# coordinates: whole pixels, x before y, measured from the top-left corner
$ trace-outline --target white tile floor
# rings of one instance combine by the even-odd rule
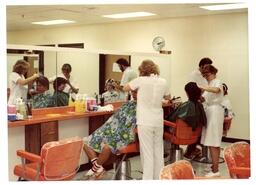
[[[130,158],[131,164],[131,177],[138,180],[142,179],[142,168],[140,162],[140,156],[138,156]],[[183,159],[190,161],[195,171],[196,176],[204,176],[207,172],[204,171],[208,164],[198,162],[186,159],[186,158]],[[229,178],[229,175],[225,162],[219,164],[219,169],[221,176],[221,178],[225,178],[223,179]],[[114,171],[113,169],[106,172],[103,177],[103,180],[111,180],[114,173]],[[81,172],[77,174],[74,180],[85,180],[84,175],[87,172]],[[223,157],[223,148],[231,143],[224,143],[223,141],[221,148],[222,148],[221,153],[221,157]],[[165,158],[165,161],[168,161],[168,158]]]

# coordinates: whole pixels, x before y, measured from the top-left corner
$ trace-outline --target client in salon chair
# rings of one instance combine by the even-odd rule
[[[183,103],[179,106],[166,117],[165,119],[169,121],[174,122],[178,119],[180,119],[187,123],[191,128],[192,126],[192,130],[194,130],[199,126],[206,126],[207,122],[207,120],[205,112],[203,106],[200,101],[201,97],[201,90],[197,85],[195,82],[190,82],[185,85],[185,89],[188,99],[187,101]],[[200,154],[200,150],[199,149],[195,150],[197,143],[196,144],[188,145],[186,152],[184,155],[187,158],[194,158],[192,157]],[[198,144],[200,140],[201,139],[199,139]]]
[[[132,95],[134,99],[122,105],[117,112],[116,112],[99,128],[90,135],[84,138],[84,150],[89,159],[93,165],[91,169],[85,174],[87,178],[94,179],[101,179],[105,171],[102,165],[109,159],[111,153],[116,154],[122,148],[135,141],[134,129],[136,125],[136,100],[137,92],[133,90]]]
[[[49,90],[49,80],[46,78],[48,77],[40,76],[36,79],[36,87],[35,91],[34,91],[31,99],[32,103],[32,108],[36,109],[39,108],[43,108],[51,106],[52,98],[48,90]]]
[[[67,106],[69,101],[69,94],[65,92],[64,91],[65,87],[68,82],[65,78],[59,77],[57,77],[53,82],[53,84],[54,92],[52,97],[53,101],[52,106]]]

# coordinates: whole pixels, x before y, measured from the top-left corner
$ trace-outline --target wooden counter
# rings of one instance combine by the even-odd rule
[[[32,118],[24,120],[14,121],[8,121],[8,128],[11,129],[17,127],[25,126],[25,150],[36,154],[40,154],[41,147],[47,142],[59,140],[59,121],[66,120],[70,120],[84,118],[88,118],[89,122],[89,135],[95,130],[101,126],[124,102],[118,102],[113,104],[114,108],[114,111],[95,112],[91,111],[91,112],[78,113],[74,112],[76,108],[67,106],[61,107],[57,107],[37,109],[32,109]]]

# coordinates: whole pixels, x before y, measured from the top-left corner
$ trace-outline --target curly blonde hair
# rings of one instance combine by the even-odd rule
[[[30,66],[28,62],[24,60],[20,59],[22,60],[18,60],[13,67],[13,72],[15,72],[19,74],[22,74],[27,72]]]
[[[158,65],[157,65],[151,60],[144,60],[141,64],[138,69],[140,74],[140,76],[150,76],[150,74],[160,75],[158,74],[160,74],[159,70]]]

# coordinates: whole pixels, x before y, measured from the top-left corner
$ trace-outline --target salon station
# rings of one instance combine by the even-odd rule
[[[7,75],[8,159],[9,181],[26,180],[32,181],[41,180],[129,180],[214,179],[250,179],[250,136],[249,103],[248,20],[247,7],[243,4],[235,9],[210,9],[214,4],[207,4],[123,4],[43,5],[6,6],[7,30]],[[66,23],[52,23],[53,20],[66,20]]]

